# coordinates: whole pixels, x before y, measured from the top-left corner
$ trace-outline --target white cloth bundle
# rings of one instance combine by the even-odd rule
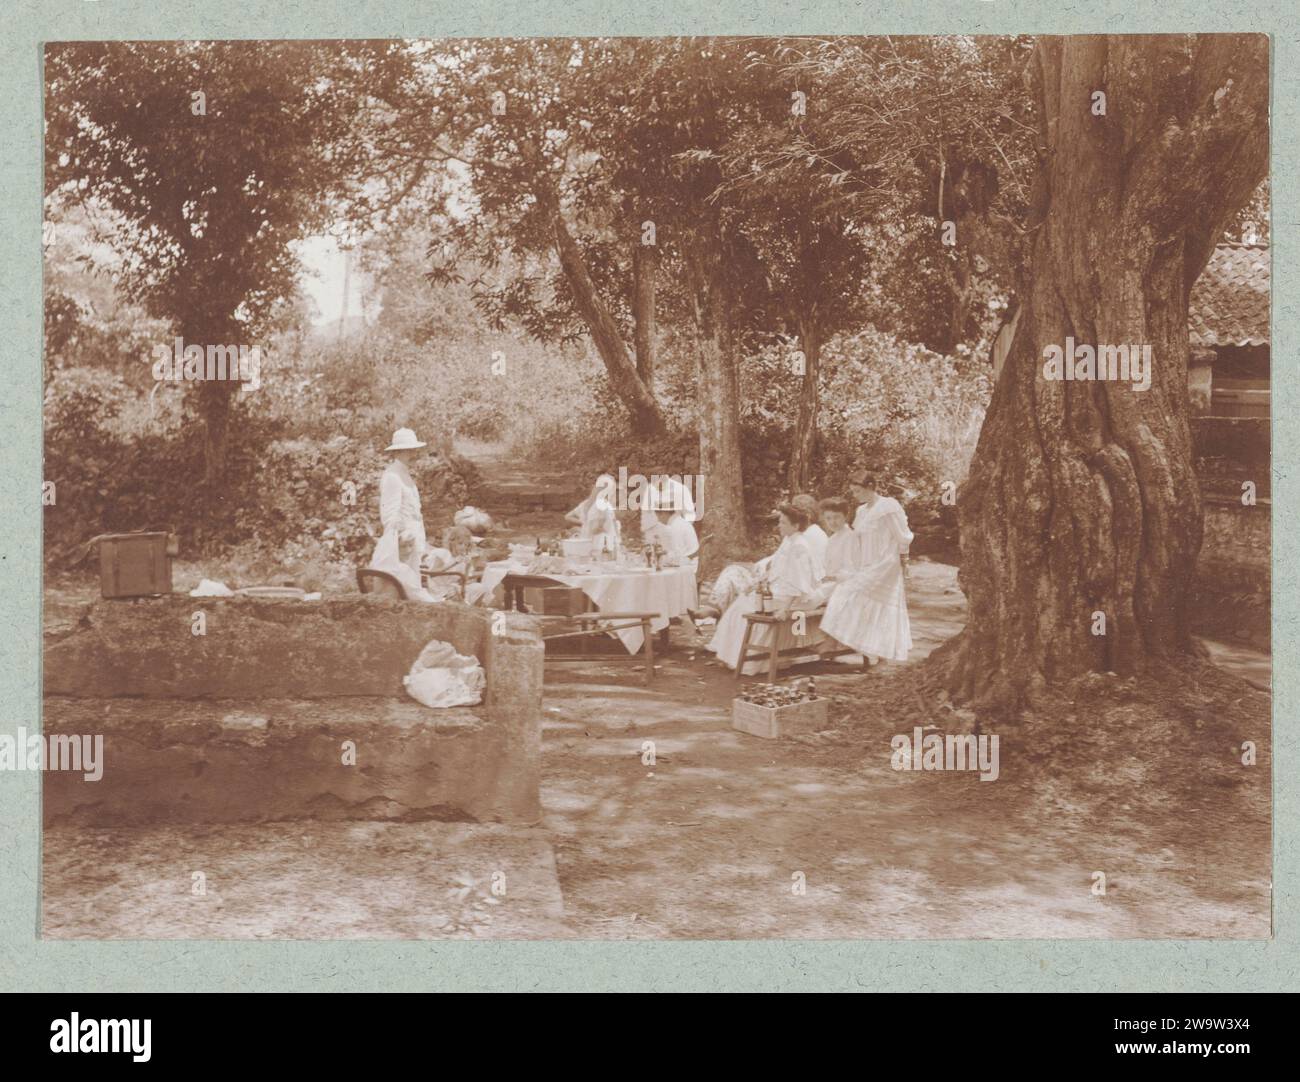
[[[492,519],[488,513],[470,505],[467,505],[453,515],[453,524],[463,526],[470,530],[472,534],[481,535],[490,530],[492,526]]]
[[[480,704],[486,685],[485,672],[475,657],[458,654],[451,644],[438,640],[432,640],[423,649],[403,682],[410,696],[431,709]]]

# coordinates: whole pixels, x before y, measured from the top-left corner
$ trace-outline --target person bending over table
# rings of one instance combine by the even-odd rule
[[[564,516],[566,521],[579,527],[579,537],[592,540],[597,551],[617,552],[620,538],[620,527],[614,506],[617,488],[615,479],[606,473],[598,476],[588,497]]]

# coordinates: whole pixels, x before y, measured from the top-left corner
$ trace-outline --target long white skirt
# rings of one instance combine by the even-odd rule
[[[727,608],[718,621],[715,632],[706,649],[716,654],[719,660],[733,670],[737,667],[746,624],[745,614],[759,610],[759,599],[757,591],[739,595]],[[824,637],[815,630],[803,636],[795,636],[791,621],[775,626],[778,636],[778,648],[783,650],[806,645],[810,653],[805,657],[795,655],[782,659],[788,664],[798,664],[819,659],[814,647]],[[769,642],[774,625],[756,624],[750,638],[751,648],[765,645]],[[766,662],[761,658],[746,663],[743,671],[744,675],[755,675],[766,670]],[[772,600],[774,607],[792,599],[776,597]]]
[[[745,564],[733,564],[725,567],[719,574],[712,588],[710,602],[721,611],[725,612],[737,598],[754,590],[757,584],[757,575],[753,565]]]
[[[897,555],[889,554],[872,566],[858,571],[834,588],[820,623],[821,630],[828,636],[865,655],[897,661],[906,661],[912,644],[901,563]]]
[[[394,576],[401,582],[409,600],[434,601],[434,597],[423,588],[419,567],[420,554],[418,545],[406,562],[400,559],[400,548],[397,533],[388,530],[380,537],[368,566],[373,569],[384,571]]]

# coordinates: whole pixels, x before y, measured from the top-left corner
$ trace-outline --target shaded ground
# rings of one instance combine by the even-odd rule
[[[1062,745],[1017,747],[1015,733],[1004,734],[1000,780],[982,783],[971,773],[897,772],[890,767],[890,738],[936,721],[950,732],[969,726],[938,702],[917,665],[965,624],[965,606],[953,566],[914,560],[908,591],[915,648],[910,663],[864,676],[832,662],[797,671],[817,674],[819,692],[834,697],[833,732],[794,741],[768,742],[730,729],[733,677],[678,628],[653,688],[644,689],[635,670],[597,665],[548,669],[544,739],[543,824],[552,836],[568,922],[579,935],[596,938],[1229,937],[1268,936],[1270,928],[1268,699],[1260,694],[1234,712],[1261,749],[1256,767],[1241,767],[1236,734],[1183,731],[1174,687],[1153,708],[1110,680],[1088,694],[1098,703],[1061,718]],[[1210,644],[1216,661],[1267,687],[1269,655],[1239,643]],[[1129,723],[1135,744],[1111,747],[1104,733]],[[1139,714],[1156,729],[1115,718],[1125,710]],[[516,515],[504,515],[504,531],[525,534]],[[491,455],[480,454],[479,467],[492,477]],[[1239,685],[1229,676],[1226,695],[1237,697]],[[654,764],[647,763],[646,741],[654,742]],[[1208,693],[1190,697],[1204,708]]]
[[[43,833],[44,936],[52,938],[384,939],[557,937],[566,934],[550,846],[541,832],[501,826],[435,822],[409,823],[296,821],[249,825],[93,829],[51,828]]]
[[[958,716],[938,705],[912,662],[887,674],[847,674],[828,663],[815,668],[819,692],[833,696],[832,731],[796,741],[768,742],[730,729],[731,674],[680,649],[669,656],[653,689],[618,682],[617,669],[559,670],[548,676],[544,746],[544,825],[552,835],[568,921],[580,935],[595,937],[803,938],[1092,937],[1260,937],[1269,935],[1269,780],[1266,697],[1242,713],[1265,717],[1259,766],[1239,766],[1236,738],[1178,747],[1176,733],[1152,733],[1150,752],[1107,744],[1087,731],[1094,720],[1111,732],[1113,703],[1060,719],[1067,746],[1018,746],[1015,732],[1003,732],[999,780],[983,783],[972,773],[894,771],[890,737],[933,722],[951,732],[963,729]],[[935,590],[952,572],[942,565],[917,566],[927,593],[913,592],[913,611],[930,641],[951,625],[952,596]],[[1170,754],[1189,758],[1172,776],[1155,765]],[[654,741],[655,764],[643,763],[645,741]],[[1096,893],[1095,871],[1105,873],[1106,895]]]

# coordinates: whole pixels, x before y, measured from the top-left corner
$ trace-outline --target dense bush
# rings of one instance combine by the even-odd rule
[[[919,542],[918,550],[951,555],[956,536],[956,507],[943,499],[965,480],[991,391],[991,376],[985,363],[968,350],[944,357],[870,328],[832,339],[823,350],[819,431],[813,461],[813,490],[817,495],[846,494],[849,477],[866,466],[886,477],[889,493],[903,501]],[[742,408],[747,506],[752,514],[771,506],[773,492],[784,490],[793,442],[799,379],[790,374],[786,351],[771,347],[746,361]]]
[[[120,378],[100,371],[69,369],[56,374],[46,391],[46,479],[56,482],[56,503],[45,511],[47,554],[66,553],[98,533],[161,529],[176,530],[188,557],[225,553],[243,544],[289,562],[308,559],[352,563],[367,559],[378,530],[378,480],[387,458],[382,452],[392,429],[351,434],[300,434],[271,399],[259,399],[260,392],[238,397],[233,404],[226,464],[218,494],[203,487],[203,427],[192,414],[172,414],[124,425],[127,413],[141,419],[150,416]],[[412,468],[425,502],[425,521],[431,533],[450,523],[453,512],[468,500],[475,471],[464,459],[431,455]]]

